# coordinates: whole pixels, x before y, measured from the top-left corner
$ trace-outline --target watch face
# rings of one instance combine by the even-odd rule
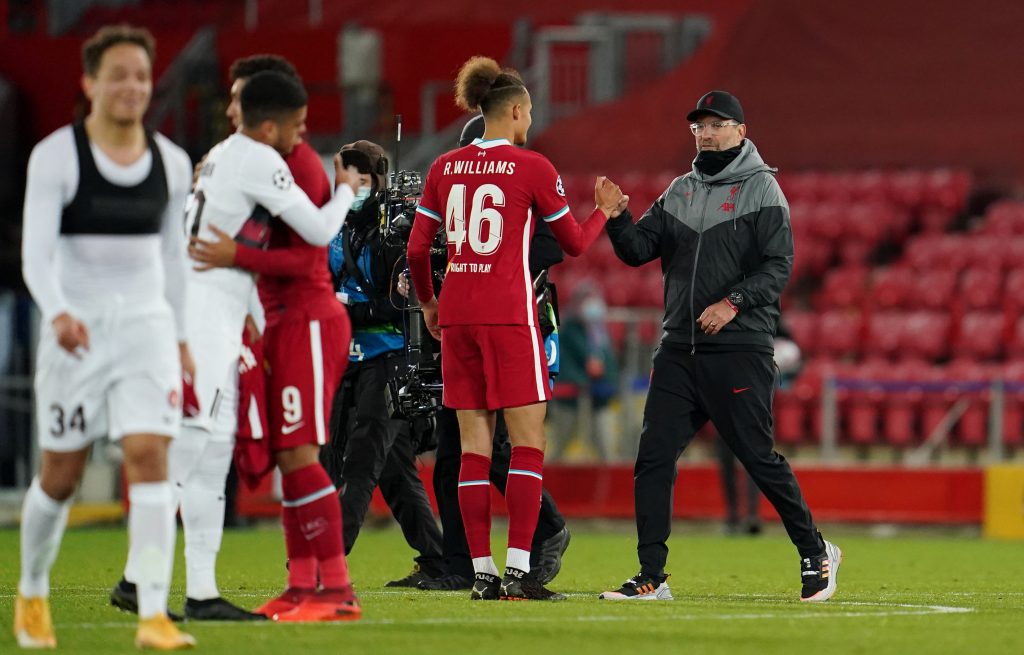
[[[731,292],[728,297],[729,301],[738,307],[742,305],[744,301],[744,298],[742,294],[738,292]]]

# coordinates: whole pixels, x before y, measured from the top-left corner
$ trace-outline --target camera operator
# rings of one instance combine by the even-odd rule
[[[419,583],[418,588],[428,590],[459,590],[472,588],[474,574],[458,500],[458,482],[462,456],[459,426],[455,410],[443,407],[438,413],[435,435],[438,443],[433,478],[434,490],[443,530],[443,550],[447,573],[444,577]],[[562,556],[569,543],[570,534],[553,498],[546,490],[542,490],[541,506],[532,544],[530,565],[542,583],[549,583],[558,574]],[[543,271],[563,260],[563,252],[547,224],[538,220],[529,248],[529,267],[532,278],[537,279]],[[502,412],[498,412],[493,442],[489,480],[504,494],[512,450],[509,434]],[[463,147],[484,135],[484,116],[478,115],[465,124],[458,146]],[[550,334],[554,331],[554,321],[542,328],[550,370],[553,364]],[[555,301],[553,285],[548,285],[551,302]],[[538,313],[543,318],[549,316],[543,305]],[[541,298],[541,290],[537,289],[537,297]]]
[[[338,298],[347,306],[353,332],[348,365],[332,403],[331,445],[321,450],[323,463],[340,492],[345,552],[350,553],[365,518],[375,486],[379,486],[409,545],[418,552],[412,574],[391,582],[386,586],[415,586],[417,582],[442,575],[441,535],[415,464],[415,448],[408,420],[391,419],[386,393],[389,376],[404,360],[404,337],[401,325],[404,300],[396,291],[395,280],[404,266],[404,243],[389,243],[381,234],[381,195],[384,190],[388,163],[380,146],[362,139],[340,148],[344,166],[354,166],[360,172],[360,186],[343,228],[329,246],[329,264]]]

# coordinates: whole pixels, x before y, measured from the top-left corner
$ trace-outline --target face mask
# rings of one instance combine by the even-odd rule
[[[356,193],[353,201],[351,205],[351,211],[360,211],[365,201],[371,196],[372,188],[368,186],[361,186]]]
[[[600,298],[594,298],[586,300],[581,308],[581,315],[585,321],[592,322],[600,321],[604,319],[606,311],[605,303]]]

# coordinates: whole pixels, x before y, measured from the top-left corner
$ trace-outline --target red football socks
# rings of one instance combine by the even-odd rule
[[[489,470],[491,463],[489,458],[473,453],[463,453],[461,457],[461,467],[459,477],[458,498],[471,558],[487,557],[491,556],[490,539],[491,517]]]
[[[329,477],[320,464],[316,463],[294,471],[282,477],[282,483],[284,495],[284,527],[289,559],[289,587],[316,588],[315,567],[319,566],[320,582],[326,589],[339,589],[350,584],[344,553],[342,535],[341,508],[336,491]]]
[[[512,447],[512,453],[505,495],[509,517],[508,547],[530,551],[539,513],[543,480],[543,468],[544,452],[538,449],[524,446]]]

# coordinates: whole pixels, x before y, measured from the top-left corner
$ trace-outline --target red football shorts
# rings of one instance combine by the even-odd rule
[[[286,321],[267,328],[263,340],[268,367],[267,388],[267,407],[272,449],[276,451],[308,444],[324,444],[328,442],[330,412],[333,396],[347,364],[351,337],[350,321],[346,313],[331,318],[308,321]]]
[[[523,325],[455,325],[442,328],[442,352],[443,404],[452,409],[481,409],[494,410],[521,406],[549,400],[548,373],[545,352],[539,329]]]

